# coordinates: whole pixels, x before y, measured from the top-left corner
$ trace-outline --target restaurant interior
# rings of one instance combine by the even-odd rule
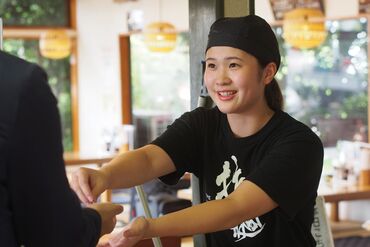
[[[198,99],[206,94],[202,89],[202,61],[210,24],[218,17],[256,14],[266,19],[273,28],[278,40],[282,61],[276,76],[284,95],[284,111],[305,124],[320,138],[324,146],[324,164],[318,194],[321,200],[312,230],[317,236],[317,246],[370,246],[370,151],[368,121],[370,113],[368,102],[369,96],[369,40],[370,0],[360,0],[160,0],[46,0],[42,1],[20,0],[3,0],[0,4],[0,16],[2,20],[2,50],[40,65],[46,70],[51,88],[57,99],[61,117],[66,169],[68,175],[82,166],[99,168],[120,153],[143,146],[162,134],[166,127],[182,114],[199,106]],[[107,191],[101,197],[101,201],[111,201],[125,205],[125,211],[120,215],[116,228],[120,229],[134,217],[146,214],[144,204],[148,204],[153,217],[187,207],[199,201],[199,180],[187,173],[176,186],[169,187],[156,180],[135,188]],[[205,247],[201,236],[174,239],[163,239],[163,246]],[[150,239],[141,246],[153,246]],[[144,200],[140,195],[140,190],[144,192]]]

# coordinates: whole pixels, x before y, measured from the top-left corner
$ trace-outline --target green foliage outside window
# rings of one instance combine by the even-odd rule
[[[190,88],[189,55],[189,34],[186,32],[180,32],[177,36],[177,44],[175,49],[170,52],[154,52],[150,51],[144,41],[144,36],[141,34],[133,34],[130,36],[131,62],[131,74],[133,97],[133,109],[134,115],[139,111],[169,113],[172,117],[179,116],[190,108]]]
[[[55,60],[48,59],[41,56],[39,50],[39,41],[36,39],[19,38],[15,39],[5,38],[3,45],[3,49],[7,52],[31,62],[33,62],[44,68],[48,76],[48,81],[58,101],[58,107],[60,112],[62,128],[64,151],[73,151],[72,126],[71,99],[70,76],[70,58]],[[70,0],[0,0],[0,16],[3,20],[4,28],[15,26],[22,30],[22,28],[28,29],[34,27],[69,27],[70,12]]]
[[[62,26],[67,27],[69,24],[69,0],[0,0],[0,14],[6,26]]]
[[[275,29],[280,46],[282,58],[282,64],[276,76],[283,90],[285,101],[285,110],[296,118],[308,125],[319,135],[325,146],[335,146],[338,140],[362,141],[367,142],[368,130],[368,62],[367,49],[368,43],[367,22],[366,18],[332,21],[326,21],[327,35],[326,41],[317,48],[305,50],[301,50],[290,47],[282,38],[283,30],[279,26]]]
[[[70,67],[69,58],[54,60],[48,59],[40,56],[38,49],[38,40],[7,39],[4,39],[4,50],[14,55],[22,58],[28,61],[38,64],[46,70],[48,75],[48,81],[54,94],[58,100],[58,107],[60,112],[62,128],[64,151],[72,151],[73,147],[72,136],[71,102],[70,75]]]

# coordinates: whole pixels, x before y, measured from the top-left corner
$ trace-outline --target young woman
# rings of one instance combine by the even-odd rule
[[[205,202],[189,208],[154,219],[137,218],[112,238],[108,246],[132,246],[141,239],[157,236],[179,236],[206,233],[208,247],[235,246],[317,246],[310,232],[313,219],[313,209],[322,168],[323,150],[320,140],[309,128],[282,111],[282,95],[274,76],[280,64],[280,55],[276,38],[271,28],[266,21],[254,15],[244,17],[219,19],[211,26],[205,59],[206,65],[204,80],[209,93],[216,105],[213,109],[199,108],[185,114],[178,119],[159,137],[150,144],[142,148],[122,154],[100,170],[81,169],[73,176],[73,187],[83,202],[88,203],[95,201],[98,195],[106,189],[125,188],[140,184],[158,176],[166,183],[176,182],[185,172],[190,172],[201,178]]]

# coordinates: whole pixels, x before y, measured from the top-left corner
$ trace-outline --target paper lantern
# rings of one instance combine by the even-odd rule
[[[170,52],[175,49],[177,40],[177,36],[175,27],[171,24],[166,22],[154,22],[150,24],[144,29],[145,42],[149,50],[155,52]]]
[[[66,57],[70,55],[71,51],[71,40],[68,34],[65,30],[49,30],[44,33],[41,36],[39,43],[40,51],[41,55],[47,58],[54,59],[61,59]]]
[[[322,12],[318,9],[303,8],[299,8],[288,12],[284,15],[283,26],[283,37],[287,43],[296,48],[303,49],[308,49],[316,47],[320,45],[325,41],[327,34],[324,21],[324,16]]]

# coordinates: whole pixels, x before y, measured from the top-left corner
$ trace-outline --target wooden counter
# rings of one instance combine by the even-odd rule
[[[319,195],[323,196],[326,202],[331,204],[330,213],[330,219],[335,222],[339,221],[339,202],[344,201],[361,200],[365,200],[370,199],[370,185],[365,186],[361,186],[357,185],[358,186],[349,186],[338,188],[332,188],[325,186],[319,187]]]
[[[85,154],[77,152],[67,152],[65,153],[64,154],[64,158],[66,166],[77,165],[96,164],[100,167],[111,160],[115,157],[115,154],[105,154],[101,155],[93,154]]]
[[[94,154],[86,154],[75,152],[66,152],[65,154],[64,152],[64,157],[65,165],[68,166],[80,165],[95,164],[100,168],[106,163],[107,163],[111,160],[117,155],[115,154],[106,154],[102,155]],[[111,190],[108,190],[101,194],[101,202],[110,202],[111,200],[112,195]]]

